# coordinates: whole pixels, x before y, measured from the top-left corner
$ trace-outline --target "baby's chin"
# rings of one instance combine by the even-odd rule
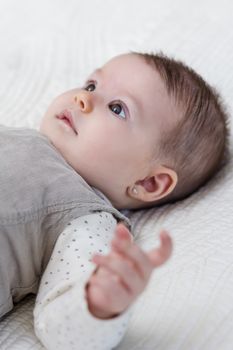
[[[59,139],[59,135],[54,135],[56,134],[53,130],[51,126],[52,125],[47,124],[45,120],[42,120],[40,124],[38,129],[40,133],[48,138],[52,145],[53,144],[56,148],[56,139]]]

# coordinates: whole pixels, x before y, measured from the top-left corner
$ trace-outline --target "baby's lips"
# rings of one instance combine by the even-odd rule
[[[62,119],[64,119],[68,120],[72,128],[75,132],[77,135],[78,133],[78,131],[75,124],[75,119],[73,114],[71,110],[66,109],[64,110],[60,113],[57,115],[58,119],[64,120]]]

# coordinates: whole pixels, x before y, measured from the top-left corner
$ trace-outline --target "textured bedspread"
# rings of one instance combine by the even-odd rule
[[[0,123],[11,126],[26,126],[38,128],[39,122],[49,102],[57,95],[82,83],[89,73],[113,56],[130,50],[149,51],[162,51],[185,61],[201,73],[209,82],[220,90],[231,114],[233,109],[233,3],[229,0],[216,1],[162,0],[146,0],[142,1],[112,0],[105,1],[55,0],[26,1],[0,0]],[[173,238],[175,246],[172,258],[166,265],[154,272],[153,277],[145,292],[136,303],[135,310],[125,337],[118,348],[122,350],[233,350],[233,221],[232,217],[233,203],[233,166],[232,161],[224,170],[204,188],[185,200],[174,204],[130,214],[139,244],[146,250],[158,243],[158,231],[163,227],[169,230]],[[29,296],[0,322],[0,350],[14,350],[43,349],[33,332],[32,313],[34,298]]]

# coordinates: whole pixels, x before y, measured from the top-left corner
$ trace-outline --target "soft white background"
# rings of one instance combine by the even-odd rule
[[[0,123],[11,126],[25,126],[37,128],[45,110],[52,99],[64,91],[82,84],[89,73],[115,55],[131,50],[148,51],[162,51],[189,64],[220,91],[230,115],[233,109],[233,3],[229,0],[198,0],[194,1],[186,0],[92,0],[39,0],[0,0]],[[158,350],[231,350],[233,346],[233,304],[232,300],[233,288],[233,227],[232,216],[233,200],[232,163],[206,187],[182,202],[133,214],[132,218],[138,243],[147,250],[158,242],[157,238],[160,228],[167,228],[173,237],[175,246],[173,256],[169,263],[154,273],[150,284],[135,306],[135,311],[126,335],[118,349],[125,350]],[[0,323],[0,349],[42,349],[34,336],[32,328],[32,315],[33,299],[28,299]]]

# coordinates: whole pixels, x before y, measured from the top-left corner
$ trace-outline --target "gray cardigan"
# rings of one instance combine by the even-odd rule
[[[85,180],[71,167],[46,137],[36,130],[23,128],[13,128],[0,126],[0,317],[7,312],[12,309],[14,303],[19,301],[27,294],[37,292],[40,278],[48,262],[58,236],[72,219],[98,211],[106,211],[112,213],[118,221],[123,221],[131,229],[130,220],[114,207],[104,194],[95,188],[89,186]]]

